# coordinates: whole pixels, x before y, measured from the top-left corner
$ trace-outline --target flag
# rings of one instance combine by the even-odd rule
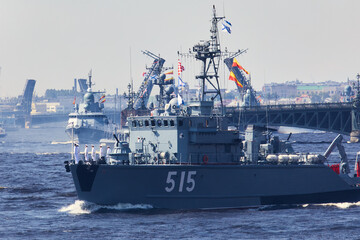
[[[231,28],[230,27],[225,25],[226,24],[221,24],[223,25],[222,30],[222,31],[227,32],[230,34],[231,34]]]
[[[235,57],[233,60],[232,68],[233,67],[237,67],[242,70],[247,74],[249,74],[249,72],[244,69],[238,62]]]
[[[227,32],[230,34],[231,34],[231,29],[232,25],[229,21],[225,20],[222,22],[222,31]]]
[[[179,93],[177,100],[178,98],[178,105],[180,105],[184,102],[183,101],[181,97]]]
[[[173,70],[171,71],[164,73],[167,75],[173,74]]]
[[[231,71],[230,73],[229,80],[234,81],[238,86],[242,88],[243,86],[236,77],[234,73]]]
[[[174,80],[174,77],[171,77],[166,79],[163,81],[167,81]]]
[[[105,94],[104,94],[100,97],[99,101],[105,98]]]
[[[157,79],[156,75],[152,75],[150,78],[150,80],[156,80]]]
[[[100,102],[103,103],[107,100],[104,98],[102,98],[104,99]]]
[[[229,26],[233,26],[232,25],[229,21],[225,20],[224,20],[226,24],[228,24]]]
[[[178,86],[185,86],[185,84],[183,80],[182,80],[180,76],[178,76]]]
[[[180,60],[178,60],[178,75],[181,75],[179,74],[185,70],[184,67],[183,65],[182,67]]]
[[[144,78],[146,76],[146,72],[143,72],[142,75]]]
[[[73,105],[75,105],[76,101],[76,96],[75,96],[73,101]]]

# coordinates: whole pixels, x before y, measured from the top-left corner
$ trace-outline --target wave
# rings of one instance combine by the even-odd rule
[[[319,141],[315,142],[307,141],[292,141],[292,143],[301,144],[325,144],[323,143],[329,144],[333,142],[329,141]]]
[[[72,154],[68,152],[36,152],[34,153],[30,153],[33,154],[37,155],[39,156],[48,155],[52,155],[67,154]]]
[[[87,201],[76,200],[75,203],[69,205],[61,208],[58,212],[64,212],[75,215],[88,214],[92,213],[97,212],[104,209],[109,210],[121,211],[125,210],[146,209],[150,209],[154,208],[150,205],[146,204],[138,204],[120,203],[116,205],[106,206],[98,205],[93,203],[85,202]]]
[[[312,133],[310,134],[317,133],[326,133],[326,131],[319,130],[313,129],[300,128],[296,127],[291,127],[281,126],[278,128],[278,132],[280,133],[287,134],[291,133],[295,134],[302,133]]]
[[[71,141],[67,141],[63,142],[59,141],[52,141],[51,144],[54,145],[63,145],[70,144],[73,142]]]
[[[87,209],[86,209],[85,205],[86,203],[84,201],[76,200],[75,203],[69,205],[61,208],[60,210],[59,208],[59,212],[66,212],[74,215],[89,214],[91,213],[91,210]]]
[[[316,204],[313,204],[317,206],[332,207],[336,207],[340,209],[347,209],[353,207],[359,207],[360,205],[360,201],[358,202],[349,202],[333,203]],[[307,207],[310,205],[308,204],[305,204],[301,206],[305,207]]]

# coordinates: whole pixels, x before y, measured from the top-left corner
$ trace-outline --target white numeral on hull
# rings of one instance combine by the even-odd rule
[[[185,188],[187,192],[190,192],[194,190],[195,186],[195,181],[193,177],[195,177],[196,173],[196,171],[191,171],[185,172],[187,171],[181,171],[180,174],[180,179],[178,192],[183,192],[184,184],[185,183]],[[176,183],[173,177],[177,176],[178,172],[176,171],[169,171],[168,174],[166,182],[167,186],[166,185],[165,189],[167,192],[171,192],[175,189]],[[187,172],[187,179],[186,184],[185,182],[185,178]]]

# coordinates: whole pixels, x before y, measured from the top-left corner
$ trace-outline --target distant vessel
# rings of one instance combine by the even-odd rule
[[[69,114],[69,118],[68,123],[65,130],[68,135],[74,142],[83,143],[97,143],[104,138],[111,137],[114,130],[112,125],[109,121],[107,116],[103,112],[104,95],[97,101],[95,101],[95,94],[100,92],[93,92],[91,88],[92,84],[91,79],[91,71],[89,77],[89,86],[87,90],[83,97],[83,102],[79,104],[75,104],[75,111]]]
[[[355,171],[351,171],[345,151],[341,143],[342,139],[341,134],[334,140],[324,154],[293,153],[288,143],[280,141],[277,137],[270,138],[253,126],[248,126],[244,138],[238,129],[229,130],[228,117],[215,110],[213,101],[215,97],[221,98],[217,72],[218,68],[215,59],[221,56],[220,46],[218,41],[217,24],[222,18],[217,16],[214,7],[210,40],[194,46],[195,57],[202,62],[202,71],[196,78],[202,80],[202,94],[199,99],[189,102],[187,106],[182,105],[179,96],[168,101],[163,109],[158,109],[148,116],[134,116],[128,117],[130,139],[126,142],[118,139],[113,153],[109,154],[108,162],[89,163],[69,161],[65,162],[66,171],[71,172],[79,199],[102,205],[112,205],[120,203],[147,204],[156,208],[179,209],[211,209],[252,207],[264,205],[342,202],[360,202],[360,175],[359,162],[355,164]],[[330,166],[325,164],[334,147],[338,147],[341,158],[340,163]],[[210,82],[213,89],[206,88],[206,82]],[[212,66],[214,71],[208,71]]]

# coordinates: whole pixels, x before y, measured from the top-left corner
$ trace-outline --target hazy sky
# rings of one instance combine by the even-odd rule
[[[35,93],[42,96],[47,88],[68,89],[72,87],[74,78],[85,78],[91,68],[96,90],[105,89],[110,93],[114,93],[117,87],[122,94],[130,80],[130,48],[131,50],[132,75],[136,88],[140,85],[145,66],[151,64],[152,59],[142,54],[140,50],[148,50],[166,59],[165,66],[177,65],[177,50],[185,51],[203,39],[208,40],[213,3],[217,8],[218,15],[224,15],[233,24],[232,35],[221,33],[222,46],[232,50],[249,48],[248,52],[238,58],[239,63],[250,72],[255,89],[259,89],[264,83],[289,81],[298,79],[305,82],[317,82],[329,80],[346,81],[348,77],[353,79],[360,70],[360,0],[308,0],[292,1],[288,0],[208,1],[181,0],[183,1],[156,0],[149,1],[99,0],[0,0],[0,97],[18,96],[22,92],[26,79],[37,79]],[[184,78],[193,86],[197,83],[191,76],[195,73],[193,60],[182,59],[185,67]],[[221,73],[221,87],[233,87],[233,82],[226,81],[229,72]]]

